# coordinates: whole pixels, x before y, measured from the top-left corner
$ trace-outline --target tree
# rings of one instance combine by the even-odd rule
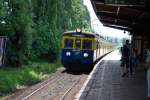
[[[60,47],[61,37],[63,32],[69,30],[74,30],[78,27],[80,27],[84,29],[85,30],[91,30],[90,21],[90,17],[87,8],[82,4],[84,3],[80,0],[0,0],[0,15],[6,23],[0,30],[3,35],[5,35],[9,37],[9,43],[7,53],[7,57],[10,64],[20,65],[24,64],[29,61],[41,58],[45,58],[50,60],[51,61],[55,61],[59,58],[60,52]]]
[[[5,22],[4,20],[5,12],[4,1],[2,0],[0,0],[0,35],[4,35],[3,30],[4,32],[3,28],[4,30],[4,26]]]
[[[30,7],[30,2],[25,0],[10,0],[8,3],[10,11],[9,9],[8,13],[9,11],[7,22],[8,24],[9,22],[10,26],[9,28],[11,28],[10,34],[11,34],[9,38],[10,38],[10,43],[8,53],[10,63],[13,63],[19,66],[19,65],[23,64],[28,61],[27,57],[29,56],[31,48],[32,40],[32,23],[33,25],[32,19]]]

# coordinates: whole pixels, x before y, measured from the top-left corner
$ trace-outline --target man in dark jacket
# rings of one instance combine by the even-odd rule
[[[126,44],[123,46],[122,55],[122,63],[123,71],[124,71],[122,75],[122,77],[126,76],[128,74],[129,70],[130,67],[130,72],[132,75],[132,66],[130,64],[131,52],[130,54],[131,50],[131,45],[129,44],[129,40],[126,40]],[[125,68],[124,69],[124,67],[125,67]]]

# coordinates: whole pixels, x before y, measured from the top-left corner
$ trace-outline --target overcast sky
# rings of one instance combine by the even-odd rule
[[[127,37],[127,34],[124,34],[124,31],[116,29],[105,27],[104,27],[100,21],[98,19],[95,13],[91,4],[90,0],[84,0],[84,3],[87,7],[90,13],[91,20],[91,24],[94,30],[98,32],[100,34],[104,36],[117,37],[118,38]]]

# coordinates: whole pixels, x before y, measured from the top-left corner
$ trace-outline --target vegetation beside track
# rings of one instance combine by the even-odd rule
[[[35,62],[31,64],[30,63],[34,60],[43,58],[48,60],[52,62],[58,61],[60,57],[61,49],[60,43],[61,45],[62,32],[70,30],[74,30],[78,27],[82,28],[82,30],[88,31],[92,31],[90,20],[90,15],[87,8],[83,3],[83,0],[26,0],[0,0],[0,36],[7,36],[8,40],[7,43],[7,47],[5,52],[6,56],[5,57],[6,61],[5,63],[12,67],[0,68],[0,96],[7,95],[5,94],[11,93],[19,89],[21,89],[38,82],[50,75],[51,73],[55,72],[60,68],[61,64],[50,64],[46,62],[38,62],[40,63]],[[29,64],[31,65],[25,65]]]
[[[22,89],[39,82],[44,79],[48,77],[51,74],[59,70],[63,70],[63,68],[61,64],[57,63],[58,64],[54,63],[50,63],[42,61],[43,62],[33,62],[33,63],[29,65],[25,65],[21,67],[17,67],[15,68],[9,67],[1,69],[0,70],[0,97],[7,95],[10,93],[14,92],[20,89]]]

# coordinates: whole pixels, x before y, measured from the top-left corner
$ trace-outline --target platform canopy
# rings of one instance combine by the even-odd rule
[[[146,33],[146,34],[150,32],[150,0],[91,0],[92,5],[96,14],[99,19],[103,24],[105,26],[120,29],[124,30],[131,31],[131,33],[138,34],[142,34]]]

